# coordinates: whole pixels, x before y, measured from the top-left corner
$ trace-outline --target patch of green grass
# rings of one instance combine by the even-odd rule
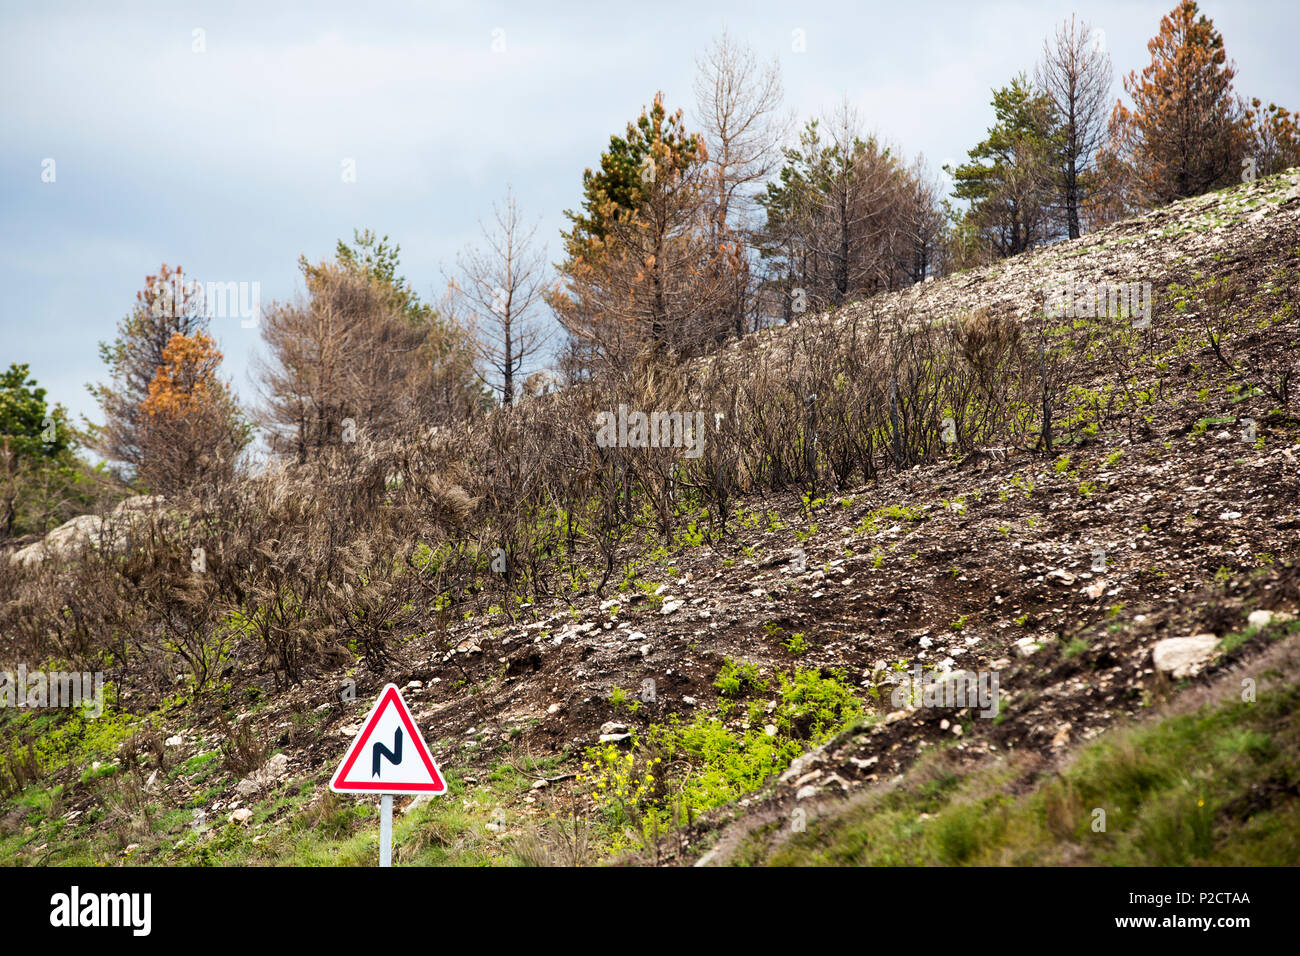
[[[1065,772],[1031,780],[1029,789],[1006,786],[1020,776],[1012,764],[1003,764],[960,778],[945,769],[941,758],[917,764],[899,787],[860,800],[842,813],[809,822],[807,831],[751,856],[751,861],[781,865],[1114,865],[1137,866],[1233,865],[1293,865],[1300,856],[1300,804],[1293,785],[1300,774],[1300,684],[1261,693],[1257,704],[1233,700],[1152,724],[1110,731],[1087,746]]]

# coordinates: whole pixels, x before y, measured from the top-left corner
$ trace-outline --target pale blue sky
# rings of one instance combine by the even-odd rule
[[[263,303],[298,291],[297,257],[324,258],[356,227],[369,227],[401,244],[404,272],[423,296],[435,297],[459,247],[472,239],[509,182],[555,259],[563,210],[579,203],[581,173],[658,89],[690,115],[695,58],[723,26],[783,66],[788,104],[804,119],[849,97],[871,128],[911,156],[922,152],[933,166],[964,155],[990,124],[989,91],[1036,61],[1044,38],[1073,11],[1102,31],[1118,77],[1149,62],[1145,44],[1174,0],[1156,2],[680,3],[557,4],[181,2],[1,4],[0,25],[0,363],[25,360],[53,398],[77,413],[96,413],[83,384],[102,375],[95,343],[110,336],[146,277],[164,260],[202,281],[260,282]],[[1238,66],[1237,90],[1300,109],[1300,81],[1293,50],[1300,4],[1204,2]],[[247,370],[259,336],[234,318],[213,321],[230,378],[245,401],[256,394]],[[340,163],[355,158],[356,183],[341,182]],[[57,161],[55,183],[40,180],[45,158]],[[194,28],[205,30],[206,53],[192,52]],[[806,53],[791,50],[795,29],[806,31]],[[504,30],[505,52],[493,53],[494,30]]]

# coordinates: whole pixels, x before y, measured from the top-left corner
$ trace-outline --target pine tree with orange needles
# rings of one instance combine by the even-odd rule
[[[102,409],[105,425],[92,431],[93,446],[106,458],[132,468],[140,468],[143,452],[142,443],[147,417],[143,410],[149,387],[160,365],[164,364],[163,353],[174,333],[191,335],[206,328],[208,323],[201,287],[178,267],[173,269],[164,263],[157,274],[148,276],[131,312],[118,323],[115,338],[99,345],[100,356],[109,370],[108,380],[88,387]]]
[[[163,360],[149,384],[146,398],[141,404],[144,437],[139,475],[151,489],[167,493],[230,475],[235,458],[252,436],[227,386],[218,379],[217,372],[223,357],[212,338],[200,330],[190,335],[174,332],[162,353]]]
[[[1237,182],[1248,143],[1241,100],[1232,92],[1236,68],[1226,57],[1223,39],[1207,16],[1200,14],[1195,0],[1184,0],[1161,21],[1159,33],[1147,43],[1153,60],[1140,74],[1131,71],[1123,83],[1134,103],[1132,110],[1117,102],[1111,117],[1112,150],[1127,163],[1146,199],[1161,203],[1197,195]]]
[[[213,399],[222,387],[216,378],[216,370],[223,357],[210,336],[200,330],[190,337],[174,332],[163,352],[164,362],[149,385],[147,398],[142,404],[143,410],[151,417],[163,415],[179,418],[190,414]]]

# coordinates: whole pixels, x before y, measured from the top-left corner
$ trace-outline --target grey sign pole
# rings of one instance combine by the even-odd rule
[[[393,796],[389,794],[382,794],[381,801],[380,840],[379,855],[379,867],[391,867],[392,825],[392,816]]]

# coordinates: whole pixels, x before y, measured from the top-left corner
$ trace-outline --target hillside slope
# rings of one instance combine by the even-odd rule
[[[325,785],[379,687],[397,682],[454,787],[449,797],[399,803],[398,863],[1120,861],[1086,849],[1096,801],[1070,768],[1111,766],[1115,756],[1087,748],[1127,733],[1169,759],[1149,784],[1106,792],[1139,849],[1121,862],[1175,862],[1166,849],[1186,842],[1195,861],[1297,862],[1297,752],[1256,745],[1260,736],[1291,740],[1300,585],[1300,430],[1291,375],[1300,363],[1300,169],[1281,176],[1185,201],[1060,245],[749,337],[729,349],[739,355],[892,310],[926,322],[983,311],[1031,326],[1064,282],[1151,283],[1156,295],[1151,334],[1119,354],[1105,333],[1071,359],[1071,387],[1096,392],[1097,415],[1062,428],[1053,450],[1010,447],[950,456],[858,486],[740,501],[726,534],[711,543],[692,523],[669,545],[650,546],[612,591],[593,593],[594,568],[578,568],[572,590],[550,602],[489,609],[453,623],[451,653],[421,633],[402,642],[395,665],[378,673],[362,664],[281,692],[238,655],[228,696],[215,702],[177,693],[154,711],[134,714],[126,700],[93,722],[55,712],[0,712],[11,785],[0,806],[0,859],[15,863],[373,863],[374,803],[331,795]],[[930,706],[894,692],[919,666],[925,673],[998,675],[998,706]],[[1167,768],[1226,751],[1242,766],[1204,813]],[[1159,667],[1152,653],[1163,640],[1201,636],[1183,658]],[[990,814],[988,801],[1026,825],[988,834],[969,819]],[[1141,800],[1162,805],[1163,836],[1142,836]],[[1149,391],[1139,414],[1114,415],[1119,394]],[[1260,709],[1217,713],[1241,702],[1244,679],[1254,680]],[[950,828],[936,851],[922,833],[931,816]],[[1241,833],[1258,816],[1272,837],[1251,842]],[[1021,842],[1004,852],[992,846],[1013,830]]]

